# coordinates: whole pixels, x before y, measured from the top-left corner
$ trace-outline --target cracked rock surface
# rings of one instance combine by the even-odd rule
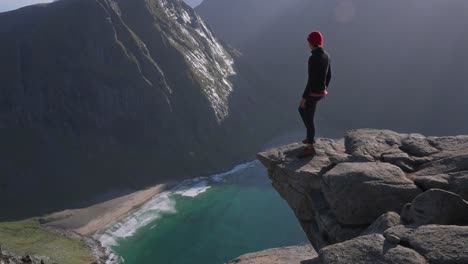
[[[468,263],[468,201],[468,136],[427,137],[419,134],[403,134],[388,130],[358,129],[347,132],[342,140],[318,139],[316,145],[317,155],[312,158],[298,160],[296,156],[305,146],[298,144],[293,144],[258,153],[258,158],[267,168],[274,187],[292,208],[311,243],[320,256],[300,263],[322,264],[337,263]]]
[[[317,254],[314,250],[312,246],[308,245],[301,246],[295,246],[270,249],[254,253],[244,255],[237,258],[226,263],[227,264],[269,264],[273,263],[278,264],[305,264],[308,260],[317,258]]]

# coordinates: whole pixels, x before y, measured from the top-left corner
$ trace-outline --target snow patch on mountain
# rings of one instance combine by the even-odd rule
[[[232,57],[220,43],[209,29],[203,20],[191,9],[179,0],[173,1],[163,0],[159,0],[160,7],[170,21],[174,30],[172,36],[166,36],[171,44],[175,47],[180,50],[190,68],[192,74],[199,83],[203,92],[209,101],[219,123],[221,123],[229,114],[229,110],[228,99],[233,90],[233,86],[229,78],[236,74],[233,66],[234,62]]]

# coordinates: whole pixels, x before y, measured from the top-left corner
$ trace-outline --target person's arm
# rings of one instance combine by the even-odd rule
[[[308,81],[305,89],[304,90],[302,97],[304,100],[307,99],[308,96],[311,90],[312,80],[311,82],[312,72],[312,56],[311,56],[308,61]]]
[[[327,75],[326,78],[326,86],[328,89],[329,84],[331,80],[331,64],[329,64],[328,69]]]

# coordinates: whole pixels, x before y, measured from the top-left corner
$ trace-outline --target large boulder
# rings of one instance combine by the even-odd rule
[[[402,215],[404,221],[418,225],[436,224],[443,225],[468,225],[468,202],[463,200],[460,196],[454,193],[438,189],[432,189],[417,196],[412,202],[410,206],[405,206],[403,210]]]
[[[452,173],[449,173],[449,190],[461,196],[464,200],[468,201],[468,170],[464,171]]]
[[[419,254],[414,250],[398,245],[394,245],[385,241],[385,238],[380,234],[373,234],[360,237],[337,244],[326,247],[319,251],[319,257],[322,264],[404,264],[427,264],[428,262]]]
[[[345,141],[346,153],[358,157],[362,157],[362,159],[367,159],[370,161],[375,160],[379,160],[382,154],[389,152],[393,152],[398,149],[402,141],[407,135],[402,134],[387,130],[365,129],[357,129],[348,131],[345,135]]]
[[[468,135],[459,135],[461,136],[457,136],[435,137],[428,137],[427,139],[430,145],[437,149],[438,149],[444,152],[456,152],[454,153],[461,152],[466,152],[468,149]]]
[[[412,175],[414,182],[424,190],[427,190],[435,188],[450,191],[458,194],[468,201],[468,149],[463,155],[451,156],[447,157],[427,163],[421,166],[417,172]]]
[[[314,158],[314,163],[309,160],[299,160],[295,157],[303,150],[304,145],[298,144],[292,144],[257,154],[257,158],[268,168],[270,178],[273,186],[278,192],[288,203],[293,210],[300,221],[310,221],[313,217],[313,213],[311,210],[310,200],[308,197],[312,191],[320,189],[321,172],[331,164],[326,155],[321,155]]]
[[[391,164],[376,162],[366,162],[364,163],[341,163],[323,175],[322,187],[322,191],[332,211],[336,216],[339,222],[346,225],[363,225],[370,224],[381,215],[389,211],[398,211],[407,203],[413,200],[421,191],[412,181],[405,177],[405,173],[399,168]]]
[[[402,225],[398,225],[387,230],[384,234],[385,237],[398,237],[401,245],[404,245],[413,249],[426,258],[430,263],[445,264],[464,264],[468,263],[468,226],[455,226],[429,225],[421,226],[416,228],[406,227]]]
[[[401,149],[408,154],[412,156],[419,157],[423,157],[431,155],[439,152],[440,150],[434,147],[427,138],[421,135],[415,134],[411,134],[413,135],[403,140],[400,149]]]
[[[360,226],[345,226],[340,224],[337,220],[336,216],[328,209],[326,210],[320,211],[320,213],[315,214],[315,221],[318,228],[319,234],[324,238],[328,244],[332,244],[342,242],[356,237],[360,235],[366,227]],[[312,234],[313,236],[317,236],[318,234]]]
[[[414,174],[417,176],[421,176],[436,175],[457,172],[464,171],[468,171],[468,154],[464,153],[463,155],[452,156],[438,160],[422,165],[419,170]]]
[[[401,220],[399,215],[397,213],[393,212],[389,212],[382,215],[373,222],[361,235],[378,234],[383,234],[385,230],[389,228],[400,224]]]
[[[306,159],[297,159],[297,155],[306,147],[302,144],[292,144],[258,153],[257,157],[267,169],[273,186],[286,201],[293,210],[309,239],[317,249],[329,244],[327,232],[334,232],[330,236],[348,237],[350,235],[338,232],[335,226],[330,226],[337,221],[330,221],[325,215],[322,217],[323,212],[328,212],[328,205],[320,190],[322,175],[333,165],[329,158],[330,156],[344,155],[344,140],[340,140],[336,141],[327,139],[318,139],[316,143],[316,149],[318,153],[315,157]]]
[[[227,264],[301,264],[317,258],[317,253],[311,245],[304,245],[302,246],[295,246],[279,248],[270,249],[254,253],[247,254],[239,257],[226,263]]]
[[[463,214],[468,196],[468,136],[442,137],[428,137],[418,134],[402,134],[386,130],[360,129],[349,131],[341,140],[318,139],[315,145],[318,154],[311,158],[297,159],[297,155],[306,147],[302,144],[293,144],[259,153],[258,157],[267,168],[273,185],[294,211],[313,246],[318,250],[333,244],[350,240],[363,235],[381,234],[390,228],[407,221],[415,223],[431,223],[462,224],[466,222]],[[411,203],[419,194],[435,188],[449,191],[453,194],[432,195],[432,190]],[[400,239],[396,236],[389,235],[389,241],[399,243]],[[399,215],[392,212],[401,212],[401,220]]]

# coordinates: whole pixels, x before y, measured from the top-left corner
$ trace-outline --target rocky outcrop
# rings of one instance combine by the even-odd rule
[[[306,262],[317,257],[317,254],[312,246],[308,245],[301,246],[295,246],[270,249],[254,253],[244,255],[237,258],[226,263],[227,264],[289,264],[305,264],[309,262]]]
[[[320,259],[321,263],[334,264],[346,264],[351,263],[355,264],[362,263],[385,264],[391,263],[420,264],[426,264],[428,263],[425,258],[412,249],[386,242],[384,237],[380,234],[373,234],[371,235],[361,236],[357,238],[323,248],[320,252]]]
[[[258,158],[267,168],[273,185],[292,208],[312,244],[320,255],[311,262],[325,264],[336,263],[468,263],[468,225],[468,203],[465,198],[468,191],[467,176],[468,136],[438,137],[427,137],[417,134],[402,134],[386,130],[360,129],[347,132],[344,138],[339,140],[319,139],[316,144],[317,154],[314,158],[298,160],[295,155],[305,147],[299,144],[294,144],[259,153]]]
[[[438,189],[431,189],[416,197],[411,204],[406,204],[401,213],[403,220],[407,223],[413,223],[419,225],[431,224],[446,225],[468,225],[468,202],[462,199],[462,197],[457,194],[451,192]]]
[[[364,162],[357,162],[355,163],[343,163],[339,164],[322,176],[322,182],[321,189],[329,205],[331,210],[337,218],[338,222],[344,225],[364,225],[372,223],[375,219],[384,213],[390,211],[398,211],[408,202],[422,192],[411,180],[406,177],[404,172],[396,166],[388,163]]]
[[[375,234],[376,233],[381,235],[384,231],[393,226],[400,224],[401,220],[401,219],[400,215],[394,212],[389,212],[382,215],[373,222],[361,235]]]
[[[47,257],[40,257],[36,256],[26,255],[21,256],[8,251],[2,248],[1,244],[0,246],[0,263],[3,264],[45,264],[50,263],[49,258]]]
[[[390,228],[383,235],[387,237],[392,236],[400,241],[397,243],[413,249],[425,257],[429,263],[446,264],[461,264],[468,263],[468,226],[429,225],[425,225],[417,227],[406,227],[401,225]]]

